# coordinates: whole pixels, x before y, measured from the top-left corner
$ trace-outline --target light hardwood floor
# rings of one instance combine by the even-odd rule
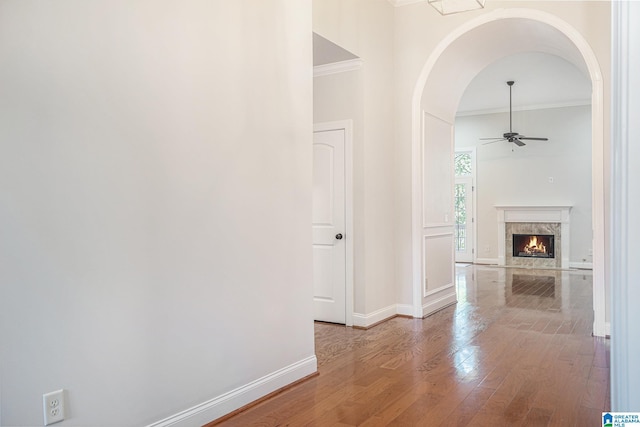
[[[609,340],[591,337],[592,315],[592,274],[588,271],[531,270],[476,266],[458,266],[455,271],[459,302],[425,319],[395,318],[365,331],[337,325],[315,323],[316,347],[320,374],[216,425],[221,426],[569,426],[601,426],[601,412],[609,409]]]

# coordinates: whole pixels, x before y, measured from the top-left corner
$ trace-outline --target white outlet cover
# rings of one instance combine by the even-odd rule
[[[50,392],[43,395],[43,405],[44,425],[46,426],[65,420],[65,413],[64,390],[62,389],[56,391]]]

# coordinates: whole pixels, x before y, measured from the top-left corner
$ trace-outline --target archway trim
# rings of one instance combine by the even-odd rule
[[[422,317],[422,285],[425,273],[422,268],[422,183],[421,138],[421,100],[429,78],[439,59],[455,41],[463,35],[487,23],[505,19],[519,18],[532,20],[551,26],[566,36],[580,53],[586,65],[592,84],[592,212],[593,234],[593,298],[594,316],[593,333],[597,336],[609,335],[609,329],[605,322],[605,269],[606,265],[605,242],[604,131],[604,108],[603,85],[601,70],[595,54],[580,32],[565,21],[550,13],[537,10],[520,8],[495,10],[468,21],[455,29],[439,42],[425,63],[415,85],[412,100],[412,229],[413,301],[415,317]]]

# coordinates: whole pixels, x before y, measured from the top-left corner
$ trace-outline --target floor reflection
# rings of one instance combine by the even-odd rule
[[[592,276],[590,271],[512,268],[470,265],[455,267],[455,278],[459,301],[425,318],[395,317],[366,330],[321,323],[315,323],[315,344],[320,374],[269,399],[220,424],[231,426],[266,425],[324,425],[469,426],[579,426],[598,425],[602,412],[610,410],[609,381],[609,341],[592,337],[593,317]]]
[[[467,267],[463,266],[456,266],[456,283],[459,302],[477,303],[481,302],[483,306],[503,306],[541,311],[554,312],[568,311],[576,307],[583,307],[585,303],[589,305],[592,293],[592,272],[587,270],[571,270],[529,269],[504,267],[482,266]]]
[[[554,298],[555,296],[556,284],[555,277],[551,276],[540,276],[520,274],[513,274],[511,280],[511,286],[512,294],[520,294]]]
[[[481,369],[483,359],[492,351],[490,347],[477,346],[475,337],[480,332],[497,325],[522,333],[526,331],[545,335],[556,334],[568,334],[589,332],[592,321],[592,271],[512,268],[507,267],[456,265],[456,284],[458,295],[458,302],[451,330],[453,338],[451,347],[456,376],[459,380],[476,376],[475,371]]]

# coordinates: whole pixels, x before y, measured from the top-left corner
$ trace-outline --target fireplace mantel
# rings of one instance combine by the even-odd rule
[[[561,226],[561,268],[565,269],[569,269],[570,249],[570,213],[572,206],[568,205],[544,205],[529,206],[507,205],[496,205],[498,220],[498,265],[505,265],[506,243],[506,223],[514,222],[517,223],[559,223]]]

